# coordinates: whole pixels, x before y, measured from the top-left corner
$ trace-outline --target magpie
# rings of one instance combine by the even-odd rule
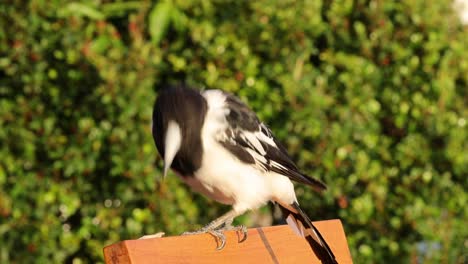
[[[295,232],[307,239],[312,248],[324,263],[337,263],[333,252],[309,218],[299,206],[291,180],[308,185],[319,192],[327,189],[324,183],[301,172],[291,159],[286,150],[273,135],[271,131],[246,104],[232,94],[221,90],[210,90],[200,91],[184,85],[166,86],[159,93],[154,106],[153,115],[152,132],[156,147],[164,163],[163,174],[164,178],[170,168],[188,185],[195,191],[224,204],[232,205],[232,210],[213,221],[199,231],[187,233],[209,233],[215,236],[220,244],[217,249],[223,249],[226,240],[223,231],[234,230],[244,233],[240,243],[247,238],[246,226],[232,226],[233,219],[249,210],[257,209],[269,201],[277,203],[283,211],[287,222]]]

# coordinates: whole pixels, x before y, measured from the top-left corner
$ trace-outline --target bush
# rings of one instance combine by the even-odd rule
[[[352,254],[357,263],[402,262],[463,263],[467,261],[467,205],[468,145],[467,134],[468,34],[452,12],[451,1],[426,2],[421,0],[401,2],[375,1],[164,1],[152,3],[145,1],[86,1],[78,2],[37,0],[26,4],[14,0],[0,4],[0,137],[0,263],[102,262],[102,247],[114,242],[164,230],[170,235],[197,228],[221,214],[226,208],[191,192],[172,174],[161,183],[161,168],[150,132],[152,105],[162,83],[184,82],[201,87],[220,88],[235,93],[250,105],[284,143],[303,170],[326,181],[330,189],[322,198],[303,186],[297,186],[298,198],[314,219],[342,218]],[[239,220],[248,223],[248,215]]]

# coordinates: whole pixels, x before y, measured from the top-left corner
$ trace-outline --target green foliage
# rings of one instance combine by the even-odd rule
[[[412,259],[432,263],[463,263],[467,262],[468,176],[468,51],[468,31],[460,25],[451,8],[451,1],[311,1],[164,1],[152,3],[145,1],[55,1],[35,0],[25,4],[21,1],[7,1],[0,4],[0,175],[0,263],[102,262],[102,246],[162,230],[171,235],[199,227],[226,209],[191,192],[172,174],[160,184],[160,163],[151,137],[150,124],[152,107],[157,91],[163,83],[184,81],[201,87],[219,88],[236,93],[251,106],[285,144],[301,169],[328,182],[329,190],[322,198],[301,185],[297,188],[300,201],[314,219],[342,218],[352,254],[356,263],[408,262]]]

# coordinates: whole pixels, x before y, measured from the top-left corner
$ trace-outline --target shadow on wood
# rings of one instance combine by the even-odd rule
[[[150,263],[270,263],[321,263],[304,238],[298,236],[286,225],[269,227],[253,228],[248,230],[248,237],[246,241],[238,244],[238,234],[234,231],[225,232],[227,240],[225,248],[221,250],[216,250],[217,244],[216,239],[209,234],[155,238],[138,240],[126,240],[104,247],[104,253],[106,264],[129,263],[135,264]],[[314,223],[330,246],[340,264],[352,262],[343,227],[340,220],[317,221]]]

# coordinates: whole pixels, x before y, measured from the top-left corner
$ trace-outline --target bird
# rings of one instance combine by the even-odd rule
[[[248,239],[246,226],[232,226],[233,219],[250,210],[254,210],[271,201],[279,205],[290,227],[299,235],[306,238],[312,248],[324,263],[338,263],[330,247],[298,203],[292,181],[305,184],[320,192],[327,188],[323,182],[301,172],[292,160],[284,146],[275,138],[272,132],[243,101],[231,93],[217,89],[200,90],[183,84],[165,86],[159,90],[153,109],[152,124],[152,134],[157,149],[163,161],[163,179],[171,168],[190,188],[220,203],[231,205],[231,210],[197,231],[183,233],[188,234],[210,233],[217,238],[219,251],[225,246],[226,240],[223,231],[236,230],[244,236],[238,242]]]

